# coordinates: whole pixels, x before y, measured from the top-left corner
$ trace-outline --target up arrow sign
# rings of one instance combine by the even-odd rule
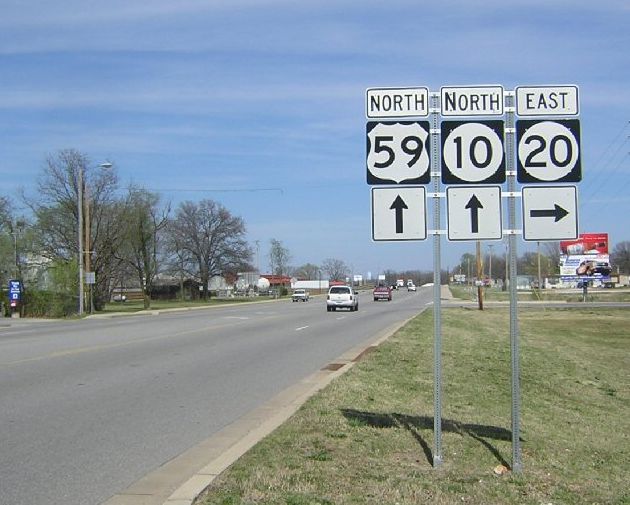
[[[391,209],[395,209],[395,228],[397,234],[403,234],[403,209],[408,209],[408,207],[400,195],[397,195],[396,198],[389,208]]]
[[[554,204],[554,209],[536,209],[530,210],[530,217],[534,218],[539,217],[555,217],[554,222],[558,222],[570,213],[567,211],[558,204]]]
[[[484,207],[475,194],[474,193],[465,207],[466,209],[470,209],[471,225],[471,233],[479,233],[479,209]]]
[[[501,188],[497,186],[452,186],[447,188],[446,194],[447,198],[447,226],[448,239],[453,241],[468,240],[500,240],[502,236],[501,201]]]
[[[398,241],[423,240],[427,239],[426,220],[426,191],[424,187],[415,186],[413,187],[384,187],[372,188],[372,240],[377,241]]]

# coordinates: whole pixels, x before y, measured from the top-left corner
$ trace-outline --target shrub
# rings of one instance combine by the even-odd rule
[[[75,314],[78,307],[78,297],[67,293],[57,293],[49,291],[37,290],[27,290],[24,294],[24,316],[29,317],[41,317],[60,318]]]

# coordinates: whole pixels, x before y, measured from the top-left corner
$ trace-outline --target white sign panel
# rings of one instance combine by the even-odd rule
[[[504,90],[502,86],[494,85],[486,86],[461,87],[451,86],[446,86],[441,88],[441,114],[446,117],[451,116],[502,116],[504,113]]]
[[[447,188],[448,239],[452,241],[467,240],[502,240],[501,191],[500,186],[461,186]]]
[[[520,86],[516,88],[516,111],[518,116],[577,116],[579,112],[578,86],[573,85],[565,85],[563,86]]]
[[[401,121],[397,122],[367,122],[367,184],[405,184],[410,185],[430,183],[429,126],[429,121],[406,122]]]
[[[419,87],[417,88],[371,88],[366,90],[366,116],[369,118],[391,118],[414,117],[426,117],[429,113],[429,90],[425,87]]]
[[[539,186],[535,187],[522,187],[523,224],[523,238],[527,241],[563,240],[570,240],[578,237],[577,194],[577,188],[573,186]]]
[[[396,241],[425,240],[427,236],[426,223],[426,193],[424,187],[386,187],[386,188],[372,188],[372,237],[374,241]]]
[[[475,183],[486,184],[503,183],[506,179],[503,140],[503,120],[490,120],[473,122],[457,121],[445,121],[441,122],[442,146],[442,183],[447,184],[458,184]]]
[[[579,119],[569,119],[567,120],[517,120],[518,163],[517,168],[517,181],[524,183],[555,182],[579,182],[581,178],[580,133]]]

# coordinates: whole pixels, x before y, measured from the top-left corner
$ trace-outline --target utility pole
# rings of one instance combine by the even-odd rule
[[[492,249],[494,246],[494,244],[488,244],[488,249],[490,249],[490,251],[488,254],[488,277],[490,277],[490,283],[491,287],[494,283],[492,281]]]
[[[482,282],[483,273],[481,253],[481,244],[478,240],[476,246],[477,280],[477,288],[478,302],[479,310],[483,310],[483,280]]]
[[[539,291],[542,287],[541,276],[541,262],[540,245],[540,241],[538,241],[537,244],[537,263],[538,283],[538,289]]]

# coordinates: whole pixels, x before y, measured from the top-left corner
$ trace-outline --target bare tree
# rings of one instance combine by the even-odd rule
[[[320,271],[319,266],[309,263],[308,263],[296,268],[294,271],[294,276],[308,280],[313,280],[318,278]]]
[[[611,256],[611,261],[613,265],[619,269],[619,271],[626,273],[630,273],[630,241],[622,241],[624,242],[617,243],[613,249]]]
[[[90,244],[85,250],[85,261],[89,257],[91,269],[96,274],[95,301],[98,309],[109,293],[110,277],[116,260],[113,255],[118,246],[121,231],[120,222],[115,214],[115,203],[114,192],[117,188],[118,180],[115,169],[105,170],[97,170],[86,155],[73,149],[67,149],[48,157],[43,171],[38,180],[38,196],[34,199],[25,198],[26,204],[31,208],[36,221],[35,225],[38,230],[36,247],[38,254],[60,265],[66,264],[71,269],[78,261],[78,217],[79,193],[83,195],[84,218],[85,230],[89,230],[89,236],[84,230],[84,244]],[[83,183],[82,192],[79,191],[79,182]]]
[[[558,267],[560,263],[560,255],[561,251],[559,242],[543,242],[543,250],[548,262],[553,270],[549,272],[549,275],[552,275],[557,272]]]
[[[283,246],[282,242],[274,238],[269,241],[270,242],[269,263],[272,274],[281,276],[287,274],[289,269],[289,263],[291,259],[291,255],[288,249]]]
[[[204,299],[208,299],[208,286],[210,278],[217,275],[238,271],[248,263],[252,256],[252,252],[245,239],[246,228],[242,218],[233,216],[227,209],[218,203],[211,200],[203,200],[197,204],[189,201],[180,204],[173,219],[168,227],[169,240],[171,244],[177,244],[186,266],[186,271],[198,279],[202,287],[202,295]]]
[[[153,287],[154,281],[159,269],[158,253],[161,233],[167,225],[168,215],[170,211],[170,205],[160,206],[160,195],[140,188],[130,187],[123,211],[123,220],[125,228],[123,243],[118,256],[135,274],[142,289],[144,304],[144,308],[150,308],[151,301],[150,297]]]
[[[323,261],[321,269],[325,274],[329,280],[340,280],[344,279],[347,275],[348,270],[348,266],[341,260],[332,258],[328,258]]]

